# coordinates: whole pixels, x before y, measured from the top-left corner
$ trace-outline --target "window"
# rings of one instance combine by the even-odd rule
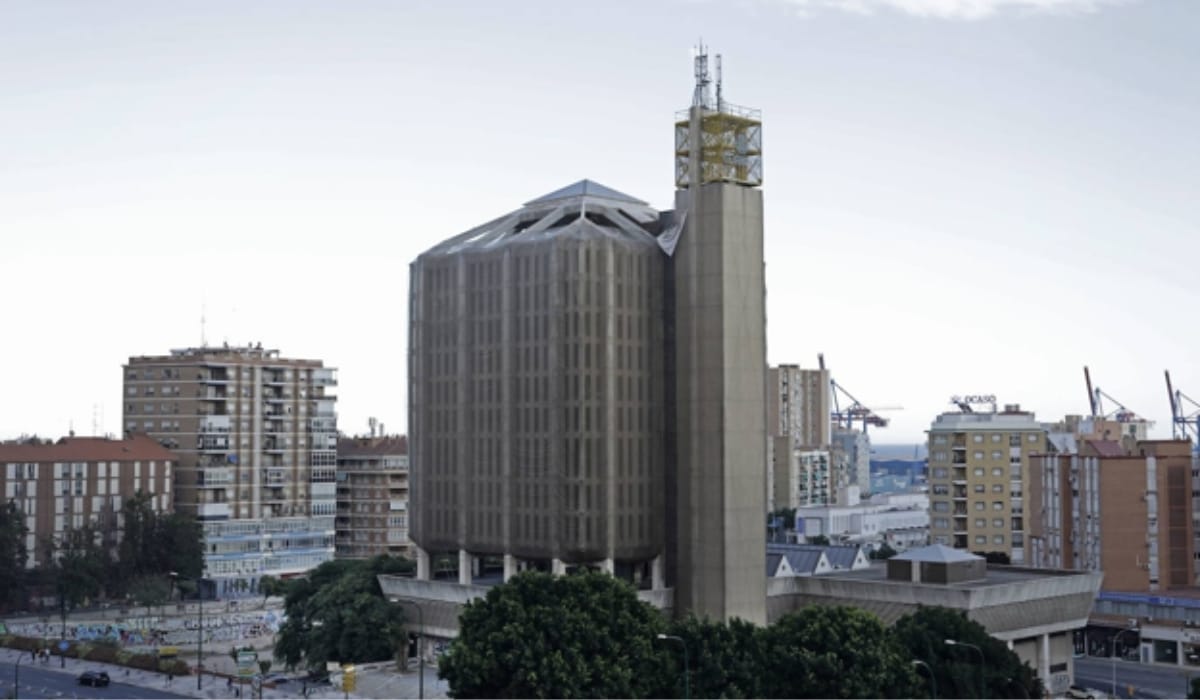
[[[973,471],[974,476],[979,477],[983,477],[985,474],[985,469],[981,467],[976,467]]]
[[[1001,442],[1002,438],[1001,434],[997,433],[993,433],[995,434],[992,434],[991,439],[993,443],[997,443]]]
[[[975,510],[980,511],[985,509],[986,505],[983,501],[975,501],[974,506]]]
[[[994,535],[993,538],[993,543],[997,545],[1003,545],[1005,542],[1005,535]]]
[[[992,521],[992,527],[999,529],[1003,529],[1005,525],[1004,520],[997,518]]]
[[[949,522],[948,518],[940,517],[942,518],[933,518],[933,524],[934,528],[941,529],[949,529]]]
[[[998,450],[993,450],[991,453],[991,460],[1002,460],[1003,456],[1002,452]]]
[[[992,493],[1003,493],[1003,484],[992,484]]]
[[[987,537],[984,535],[978,535],[974,537],[975,544],[987,544]]]
[[[1026,441],[1032,444],[1038,442],[1038,435],[1036,434],[1029,434]]]
[[[973,459],[978,460],[982,460],[984,457],[984,452],[982,451],[975,451],[973,454]]]
[[[984,439],[983,435],[978,433],[973,435],[973,442],[976,443],[982,443]]]
[[[1004,510],[1004,503],[1001,501],[993,501],[992,504],[992,509],[996,511],[1000,511]]]
[[[947,437],[944,435],[934,435],[933,441],[935,445],[943,445],[947,444]]]
[[[982,518],[978,518],[974,520],[974,526],[977,528],[982,528],[986,527],[986,523],[987,523],[986,519]]]
[[[950,508],[950,504],[945,501],[934,501],[932,505],[933,511],[941,513],[949,512]]]
[[[948,469],[944,467],[935,467],[933,470],[933,477],[939,479],[944,479],[948,478]]]
[[[981,483],[977,483],[973,485],[973,491],[976,493],[985,493],[985,485]]]
[[[996,467],[991,470],[991,475],[994,477],[1003,477],[1003,468],[999,467]]]

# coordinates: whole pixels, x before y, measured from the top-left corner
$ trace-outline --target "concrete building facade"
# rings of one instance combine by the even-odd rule
[[[1028,562],[1034,566],[1102,571],[1106,591],[1146,592],[1194,586],[1195,562],[1193,551],[1194,526],[1191,500],[1192,466],[1191,443],[1186,440],[1152,440],[1130,441],[1127,448],[1111,440],[1083,439],[1075,453],[1035,455],[1032,460],[1029,494],[1033,508],[1027,544]]]
[[[1085,627],[1102,575],[1098,573],[1032,569],[1013,566],[987,566],[983,558],[938,544],[902,553],[885,562],[857,570],[828,572],[821,575],[778,577],[769,580],[768,605],[770,621],[808,605],[851,605],[872,612],[889,625],[924,606],[941,606],[963,611],[970,619],[984,626],[990,635],[1007,643],[1020,659],[1033,667],[1051,694],[1065,693],[1074,676],[1074,634]]]
[[[342,438],[338,439],[336,480],[337,490],[335,554],[337,558],[365,559],[380,555],[411,556],[411,542],[408,535],[409,469],[406,436],[377,436]]]
[[[59,549],[59,544],[66,530],[93,526],[112,550],[119,544],[123,527],[121,510],[126,501],[140,493],[148,497],[148,508],[157,513],[172,513],[172,486],[177,456],[146,435],[135,434],[120,440],[96,437],[67,437],[53,443],[38,444],[0,443],[0,491],[7,501],[16,503],[24,515],[28,531],[25,543],[28,554],[27,567],[32,568],[50,563]]]
[[[125,430],[144,432],[179,455],[173,485],[175,510],[198,518],[205,535],[204,578],[212,582],[205,587],[222,598],[256,594],[261,576],[285,577],[300,574],[334,557],[336,499],[336,398],[330,391],[336,384],[335,370],[316,360],[287,359],[258,345],[241,347],[201,347],[172,350],[168,355],[131,357],[123,370]]]
[[[762,239],[761,122],[757,113],[712,100],[706,78],[698,82],[694,106],[676,119],[676,210],[658,213],[645,202],[586,180],[526,203],[524,207],[439,244],[413,261],[410,277],[409,433],[412,481],[411,536],[417,547],[417,581],[387,584],[433,603],[451,603],[469,594],[499,561],[504,579],[527,567],[559,573],[578,566],[603,569],[636,584],[656,605],[720,619],[765,621],[766,405],[765,300]],[[457,557],[458,589],[440,590],[435,564]],[[697,57],[697,76],[706,75],[707,56]]]
[[[1024,562],[1026,531],[1025,487],[1029,482],[1031,455],[1045,451],[1047,431],[1030,412],[1021,411],[1019,406],[1010,405],[1002,412],[980,413],[958,412],[939,415],[928,432],[929,445],[928,476],[930,504],[930,542],[978,552],[1000,552],[1009,556],[1014,565]]]

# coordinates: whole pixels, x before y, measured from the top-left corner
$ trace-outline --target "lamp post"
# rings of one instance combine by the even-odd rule
[[[21,662],[24,659],[23,654],[19,654],[14,669],[14,678],[13,699],[17,700],[19,693],[19,669]]]
[[[198,605],[198,618],[199,616],[198,631],[197,666],[197,691],[201,690],[202,685],[203,665],[203,609],[202,578],[196,578],[196,590]]]
[[[663,640],[671,640],[679,643],[683,650],[684,668],[684,696],[685,700],[689,700],[690,696],[690,672],[687,646],[683,639],[677,636],[659,633],[656,639]]]
[[[197,680],[197,690],[202,690],[202,683],[203,665],[202,660],[203,638],[203,600],[201,590],[202,578],[195,578],[196,593],[199,609],[199,618],[197,648],[197,662],[196,666]],[[179,575],[177,572],[172,571],[167,573],[171,579],[173,587],[177,587],[177,582]],[[183,599],[183,591],[179,590],[181,603]]]
[[[424,659],[423,652],[423,633],[424,629],[423,620],[423,610],[421,605],[414,600],[410,599],[399,599],[400,602],[412,605],[417,609],[418,615],[417,650],[419,665],[418,694],[418,698],[423,700]]]
[[[1120,631],[1113,637],[1111,649],[1111,663],[1112,669],[1111,673],[1112,685],[1111,697],[1117,698],[1116,683],[1116,674],[1117,642],[1124,633],[1132,631],[1136,632],[1139,629],[1135,626],[1131,626]]]
[[[924,667],[928,674],[932,691],[932,696],[933,700],[938,700],[936,681],[932,668],[924,661],[919,659],[915,659],[910,663],[915,667]]]
[[[976,645],[951,639],[945,639],[945,644],[951,646],[961,646],[968,647],[975,650],[979,655],[980,659],[979,674],[980,678],[979,697],[982,698],[986,697],[984,677],[985,662],[983,653],[980,647]]]

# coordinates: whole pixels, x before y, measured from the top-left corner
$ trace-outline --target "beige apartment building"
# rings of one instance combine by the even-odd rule
[[[15,502],[25,515],[28,532],[25,543],[29,554],[26,567],[33,568],[46,564],[48,556],[52,557],[65,530],[94,525],[112,548],[119,543],[122,524],[119,514],[126,500],[141,492],[149,497],[148,505],[154,512],[170,512],[172,507],[172,484],[176,456],[146,435],[133,435],[121,440],[93,437],[66,437],[54,443],[35,444],[19,443],[0,443],[0,486],[6,500]],[[46,543],[54,546],[47,550]]]
[[[179,455],[174,484],[175,508],[200,520],[205,536],[204,590],[223,598],[255,594],[261,576],[286,577],[302,573],[334,557],[336,494],[336,397],[329,392],[336,384],[335,371],[318,360],[289,359],[259,345],[241,347],[203,347],[172,350],[168,355],[131,357],[124,367],[124,429],[144,432]]]
[[[1047,432],[1036,420],[1033,413],[1020,410],[1019,406],[1009,405],[1000,413],[951,412],[938,416],[928,432],[931,543],[979,552],[1000,552],[1009,556],[1013,564],[1024,563],[1026,533],[1025,485],[1029,483],[1029,470],[1032,454],[1045,452]]]
[[[797,507],[797,498],[800,505],[834,503],[839,477],[830,475],[831,470],[844,475],[848,468],[846,455],[840,451],[835,457],[831,452],[831,390],[829,369],[802,370],[797,364],[783,364],[768,368],[766,400],[767,404],[767,504],[770,511],[782,508]],[[825,455],[822,473],[812,456],[813,451],[823,451]]]
[[[1034,566],[1103,572],[1105,591],[1146,592],[1193,586],[1196,568],[1193,556],[1192,467],[1191,444],[1186,440],[1135,440],[1127,437],[1123,445],[1113,440],[1083,439],[1070,453],[1038,454],[1032,460],[1029,487],[1030,502],[1035,504],[1026,543],[1029,563]]]
[[[378,555],[411,556],[411,543],[408,536],[409,468],[406,436],[371,436],[339,439],[337,461],[336,557],[358,559],[374,557]]]

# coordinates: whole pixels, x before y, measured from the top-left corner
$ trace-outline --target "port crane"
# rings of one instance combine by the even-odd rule
[[[1088,366],[1084,366],[1084,374],[1089,398],[1090,414],[1091,418],[1110,419],[1122,423],[1144,422],[1149,426],[1154,424],[1139,416],[1134,412],[1128,409],[1119,401],[1110,395],[1102,391],[1099,386],[1093,386]],[[1117,407],[1113,410],[1105,413],[1103,400],[1106,399]]]
[[[1200,452],[1200,403],[1173,387],[1170,376],[1169,371],[1164,370],[1172,416],[1172,436],[1176,439],[1190,439],[1196,451]]]
[[[846,389],[831,378],[830,383],[830,396],[833,407],[831,418],[834,425],[848,429],[853,429],[855,421],[862,421],[862,432],[868,433],[868,426],[887,427],[889,423],[889,419],[879,415],[878,411],[904,410],[899,406],[887,406],[874,409],[868,407],[852,395]],[[818,354],[818,361],[820,370],[825,370],[824,354]],[[847,403],[843,410],[839,397]]]

